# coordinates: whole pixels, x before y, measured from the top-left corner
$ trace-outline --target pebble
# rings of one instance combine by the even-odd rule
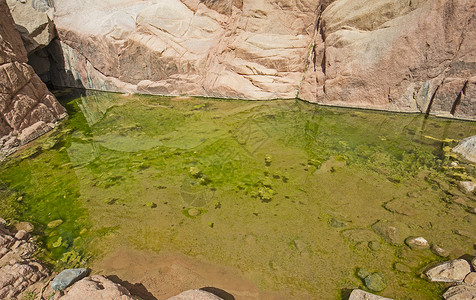
[[[188,213],[191,217],[195,217],[199,215],[200,213],[201,212],[197,209],[195,208],[191,208],[187,211]]]
[[[421,237],[409,237],[405,240],[405,244],[411,248],[412,249],[427,249],[429,248],[429,244],[427,240],[425,238]]]
[[[22,240],[27,238],[28,237],[28,233],[24,230],[20,230],[15,234],[15,238],[19,240]]]
[[[450,253],[446,250],[436,244],[433,244],[431,247],[431,251],[435,254],[441,257],[448,257]]]
[[[59,219],[52,221],[47,224],[47,227],[51,229],[55,228],[59,226],[63,223],[63,220]]]
[[[394,265],[394,269],[400,272],[408,273],[412,272],[411,268],[408,266],[402,263],[398,262],[397,261]]]

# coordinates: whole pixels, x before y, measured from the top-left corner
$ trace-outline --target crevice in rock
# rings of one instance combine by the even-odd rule
[[[463,86],[463,87],[459,93],[453,104],[451,109],[450,112],[451,115],[454,116],[458,107],[465,95],[467,87],[469,81],[467,80],[466,80]]]
[[[440,86],[439,84],[433,93],[428,104],[427,108],[425,113],[427,114],[425,115],[429,115],[431,111],[431,108],[433,104],[435,98],[440,87]]]

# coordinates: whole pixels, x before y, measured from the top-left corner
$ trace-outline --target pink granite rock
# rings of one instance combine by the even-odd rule
[[[118,284],[116,284],[102,276],[98,275],[93,275],[93,276],[84,278],[73,285],[67,292],[64,296],[58,299],[65,300],[76,300],[91,299],[114,300],[134,300],[134,299],[126,288]]]
[[[364,0],[302,0],[294,1],[272,0],[228,0],[218,1],[206,0],[134,1],[92,0],[86,5],[79,1],[65,0],[55,2],[55,22],[61,41],[54,44],[56,55],[65,58],[54,67],[51,78],[54,84],[114,91],[177,95],[181,94],[253,99],[292,98],[297,97],[319,103],[400,111],[416,111],[472,119],[476,119],[476,44],[475,3],[471,0],[430,0],[403,1],[386,0],[369,3]]]
[[[27,54],[19,34],[16,30],[8,7],[5,0],[0,0],[0,158],[9,153],[17,146],[25,143],[52,128],[57,120],[63,118],[66,114],[65,110],[48,90],[45,85],[34,72],[31,66],[27,65]],[[32,125],[36,125],[33,131]]]

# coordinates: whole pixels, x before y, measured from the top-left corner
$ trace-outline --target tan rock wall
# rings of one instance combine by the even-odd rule
[[[472,119],[476,118],[475,90],[476,84],[476,47],[475,2],[471,0],[386,0],[369,2],[364,0],[176,0],[161,1],[65,0],[55,2],[55,22],[61,42],[57,42],[58,55],[65,58],[56,65],[53,83],[104,90],[174,95],[180,94],[252,99],[293,98],[297,96],[306,100],[325,104],[351,106],[399,111],[421,112]]]
[[[25,143],[54,127],[54,123],[60,118],[64,117],[66,113],[63,107],[58,103],[56,99],[48,90],[45,85],[34,72],[31,66],[27,65],[27,54],[19,33],[15,30],[14,23],[5,0],[0,0],[0,158],[17,146]]]

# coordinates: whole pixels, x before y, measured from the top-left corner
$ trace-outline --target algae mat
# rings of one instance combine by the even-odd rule
[[[476,123],[414,115],[324,107],[295,100],[282,100],[259,102],[181,97],[164,97],[64,90],[55,92],[71,115],[51,133],[35,141],[5,161],[0,172],[0,213],[11,220],[26,220],[34,224],[43,248],[40,257],[58,267],[100,264],[103,272],[112,272],[102,262],[127,249],[148,255],[168,253],[200,262],[214,270],[220,266],[234,270],[258,298],[313,299],[344,299],[349,290],[364,286],[356,274],[359,269],[382,273],[387,286],[380,295],[399,299],[436,299],[444,286],[420,278],[421,272],[428,264],[442,259],[428,250],[412,250],[402,242],[407,236],[424,236],[429,242],[450,251],[450,258],[474,253],[473,244],[476,234],[475,196],[458,189],[458,181],[475,179],[475,166],[461,161],[449,151],[459,140],[476,133]],[[121,280],[134,280],[123,270]],[[247,298],[245,291],[235,298]]]

